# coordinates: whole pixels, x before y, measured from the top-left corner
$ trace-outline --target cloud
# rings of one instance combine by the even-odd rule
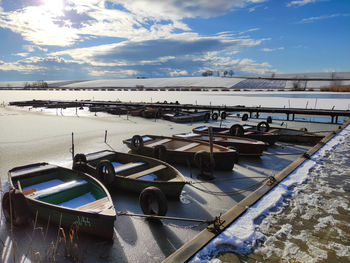
[[[189,73],[185,70],[176,69],[172,71],[168,74],[172,77],[183,76],[189,75],[187,74]]]
[[[267,0],[218,0],[214,1],[210,0],[189,0],[185,1],[179,0],[136,0],[132,1],[126,0],[110,0],[113,2],[120,3],[128,10],[135,14],[145,17],[153,17],[159,19],[172,19],[179,20],[185,18],[202,17],[206,18],[224,14],[237,8],[241,8],[253,3],[260,3]]]
[[[60,46],[70,46],[91,36],[104,37],[112,37],[131,40],[144,40],[170,37],[175,30],[188,31],[192,30],[181,20],[185,18],[202,17],[211,17],[224,14],[236,8],[241,8],[253,3],[259,3],[267,0],[190,0],[186,1],[174,0],[136,0],[132,1],[126,0],[91,0],[87,1],[79,0],[75,1],[71,0],[40,1],[36,0],[23,1],[11,0],[15,3],[10,5],[12,9],[0,13],[0,27],[9,29],[21,35],[24,39],[37,45]]]
[[[203,57],[209,52],[215,52],[225,50],[229,52],[233,52],[245,47],[250,47],[259,45],[267,39],[258,39],[256,40],[247,38],[243,39],[236,39],[229,37],[222,36],[204,37],[198,35],[194,33],[185,33],[183,34],[174,35],[170,38],[166,39],[149,40],[145,41],[124,41],[116,44],[102,45],[88,48],[70,49],[52,53],[50,55],[58,56],[69,55],[72,59],[96,66],[120,66],[141,64],[156,64],[177,58],[178,60],[186,56]]]
[[[297,22],[298,24],[311,23],[321,20],[333,18],[340,17],[346,17],[350,15],[348,14],[329,14],[331,15],[326,15],[315,17],[313,17],[305,18]]]
[[[277,47],[279,48],[265,48],[261,49],[262,51],[267,52],[271,52],[276,51],[283,50],[286,48],[282,47]]]
[[[294,6],[298,7],[303,6],[308,4],[313,3],[324,1],[329,1],[327,0],[295,0],[293,1],[292,1],[288,3],[287,4],[288,7]]]

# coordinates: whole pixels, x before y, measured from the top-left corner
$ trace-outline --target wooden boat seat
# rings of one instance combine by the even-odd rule
[[[37,191],[35,191],[27,195],[27,196],[32,198],[37,199],[50,195],[66,190],[82,185],[86,184],[88,182],[84,180],[78,181],[74,180],[72,181],[71,181],[64,183],[51,187]]]
[[[146,164],[143,162],[131,162],[129,163],[123,164],[116,167],[115,168],[115,174],[117,174],[124,171],[134,168],[144,165]],[[113,165],[113,162],[112,163]]]
[[[185,145],[179,148],[175,149],[175,151],[185,151],[190,149],[194,147],[199,145],[199,143],[192,143]]]
[[[163,139],[158,141],[145,145],[148,147],[152,147],[166,143],[172,140],[170,139]]]
[[[128,178],[135,179],[145,175],[159,171],[168,167],[162,164],[139,172],[129,175],[125,176]]]
[[[104,197],[104,198],[99,199],[95,201],[81,206],[76,208],[77,210],[86,211],[94,211],[99,212],[105,209],[109,208],[110,203],[108,201],[108,197]]]

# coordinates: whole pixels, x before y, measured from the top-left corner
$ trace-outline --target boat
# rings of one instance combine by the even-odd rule
[[[253,126],[255,125],[249,125],[245,124],[243,127],[247,127],[245,129],[262,131],[279,134],[279,141],[284,142],[294,143],[309,144],[314,145],[324,138],[324,135],[316,133],[310,132],[308,132],[306,128],[303,128],[299,130],[280,127],[272,127],[266,122],[261,122],[257,124],[259,125]]]
[[[210,143],[187,139],[154,135],[136,135],[129,139],[123,140],[123,143],[127,145],[134,153],[154,157],[170,163],[181,164],[194,164],[199,168],[205,170],[211,170],[215,168],[217,170],[232,170],[235,162],[238,160],[238,154],[236,150],[227,148],[216,144],[212,144],[212,156],[210,153]]]
[[[8,172],[8,177],[11,191],[5,193],[2,201],[4,213],[7,221],[11,221],[18,225],[23,224],[30,215],[35,216],[47,223],[56,225],[64,228],[77,227],[79,232],[83,232],[108,239],[112,239],[114,231],[114,222],[116,218],[116,212],[110,194],[103,184],[88,174],[46,163],[37,163],[14,168]],[[15,208],[11,212],[10,207]]]
[[[177,112],[179,113],[170,114],[166,114],[165,118],[173,122],[180,123],[196,122],[201,121],[208,121],[210,118],[210,113],[208,112]]]
[[[266,142],[270,145],[273,145],[279,138],[279,134],[275,133],[259,131],[260,130],[251,130],[244,126],[237,124],[235,124],[228,128],[229,127],[211,127],[212,129],[213,135],[224,135],[242,137],[248,138],[260,141]],[[192,129],[193,132],[199,134],[208,135],[209,130],[209,126],[200,126]]]
[[[176,169],[172,166],[160,160],[144,156],[107,150],[86,154],[77,154],[74,159],[73,168],[87,173],[98,179],[111,188],[116,188],[139,193],[148,187],[157,187],[168,197],[180,198],[179,197],[186,182],[185,177]]]
[[[267,149],[268,144],[264,142],[252,139],[241,137],[233,136],[217,135],[213,135],[213,143],[227,147],[233,147],[237,150],[240,155],[250,155],[255,156],[261,155],[263,151]],[[208,135],[199,134],[193,133],[181,133],[173,135],[173,137],[190,139],[203,141],[207,142],[211,141]]]

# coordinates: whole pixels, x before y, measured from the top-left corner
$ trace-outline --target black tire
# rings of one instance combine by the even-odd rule
[[[146,116],[145,111],[143,110],[141,111],[140,112],[140,116],[145,118]]]
[[[87,162],[87,158],[86,158],[85,154],[76,154],[74,157],[73,161],[76,162],[82,162],[86,163]]]
[[[272,123],[272,118],[273,117],[269,116],[267,118],[267,123]]]
[[[218,118],[218,113],[213,113],[212,116],[212,120],[217,120]]]
[[[226,112],[222,112],[220,116],[222,120],[223,118],[223,120],[226,119],[227,115],[227,113]]]
[[[87,159],[85,155],[83,154],[76,154],[73,159],[73,164],[72,169],[75,170],[84,172],[86,171],[86,167]]]
[[[108,160],[101,160],[98,164],[96,168],[97,172],[97,179],[99,179],[105,186],[109,186],[113,183],[115,176],[115,171],[114,167],[110,161]]]
[[[132,137],[131,144],[131,149],[134,150],[138,151],[139,150],[143,147],[143,140],[141,136],[139,135],[135,135]]]
[[[268,132],[270,128],[269,124],[267,122],[261,121],[263,122],[259,122],[257,126],[257,130],[260,131],[264,132]]]
[[[204,116],[204,121],[207,122],[209,121],[210,117],[210,113],[206,113]]]
[[[144,189],[141,193],[139,197],[139,200],[140,206],[144,214],[148,215],[152,215],[165,216],[167,212],[168,207],[168,203],[166,197],[162,191],[159,188],[151,186]],[[151,204],[156,203],[158,210],[154,211]]]
[[[210,153],[205,151],[199,151],[195,153],[194,158],[194,162],[197,167],[202,171],[200,172],[210,172],[214,170],[215,168],[215,162],[213,158],[210,158]]]
[[[167,150],[165,146],[163,145],[158,145],[153,148],[153,157],[163,161],[167,160],[166,159]]]
[[[244,115],[243,113],[242,120],[243,121],[247,121],[249,116],[248,115],[246,112]]]
[[[2,207],[5,218],[8,223],[12,222],[13,225],[17,226],[21,226],[27,223],[30,217],[30,211],[25,197],[22,192],[16,189],[13,189],[8,192],[5,193],[2,199]],[[12,207],[12,212],[11,210]],[[12,219],[11,217],[12,214]]]
[[[241,125],[237,124],[233,125],[230,128],[230,135],[235,136],[243,136],[244,134],[244,129]]]

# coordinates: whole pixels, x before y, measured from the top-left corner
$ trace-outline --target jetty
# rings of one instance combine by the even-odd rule
[[[299,108],[258,107],[248,107],[241,105],[230,106],[224,105],[202,105],[173,103],[168,103],[167,101],[154,103],[138,102],[105,101],[77,100],[70,101],[54,100],[31,100],[29,101],[18,101],[10,102],[9,105],[16,106],[42,107],[49,108],[59,108],[63,109],[68,108],[77,108],[98,106],[101,107],[146,107],[158,109],[168,109],[176,111],[184,110],[203,111],[209,111],[212,113],[217,113],[220,117],[222,112],[229,113],[233,112],[240,113],[248,113],[250,118],[259,118],[259,115],[263,113],[272,114],[282,114],[286,115],[286,121],[292,121],[296,120],[296,115],[311,116],[328,116],[331,124],[337,124],[339,121],[339,117],[350,117],[350,110],[321,109]]]

